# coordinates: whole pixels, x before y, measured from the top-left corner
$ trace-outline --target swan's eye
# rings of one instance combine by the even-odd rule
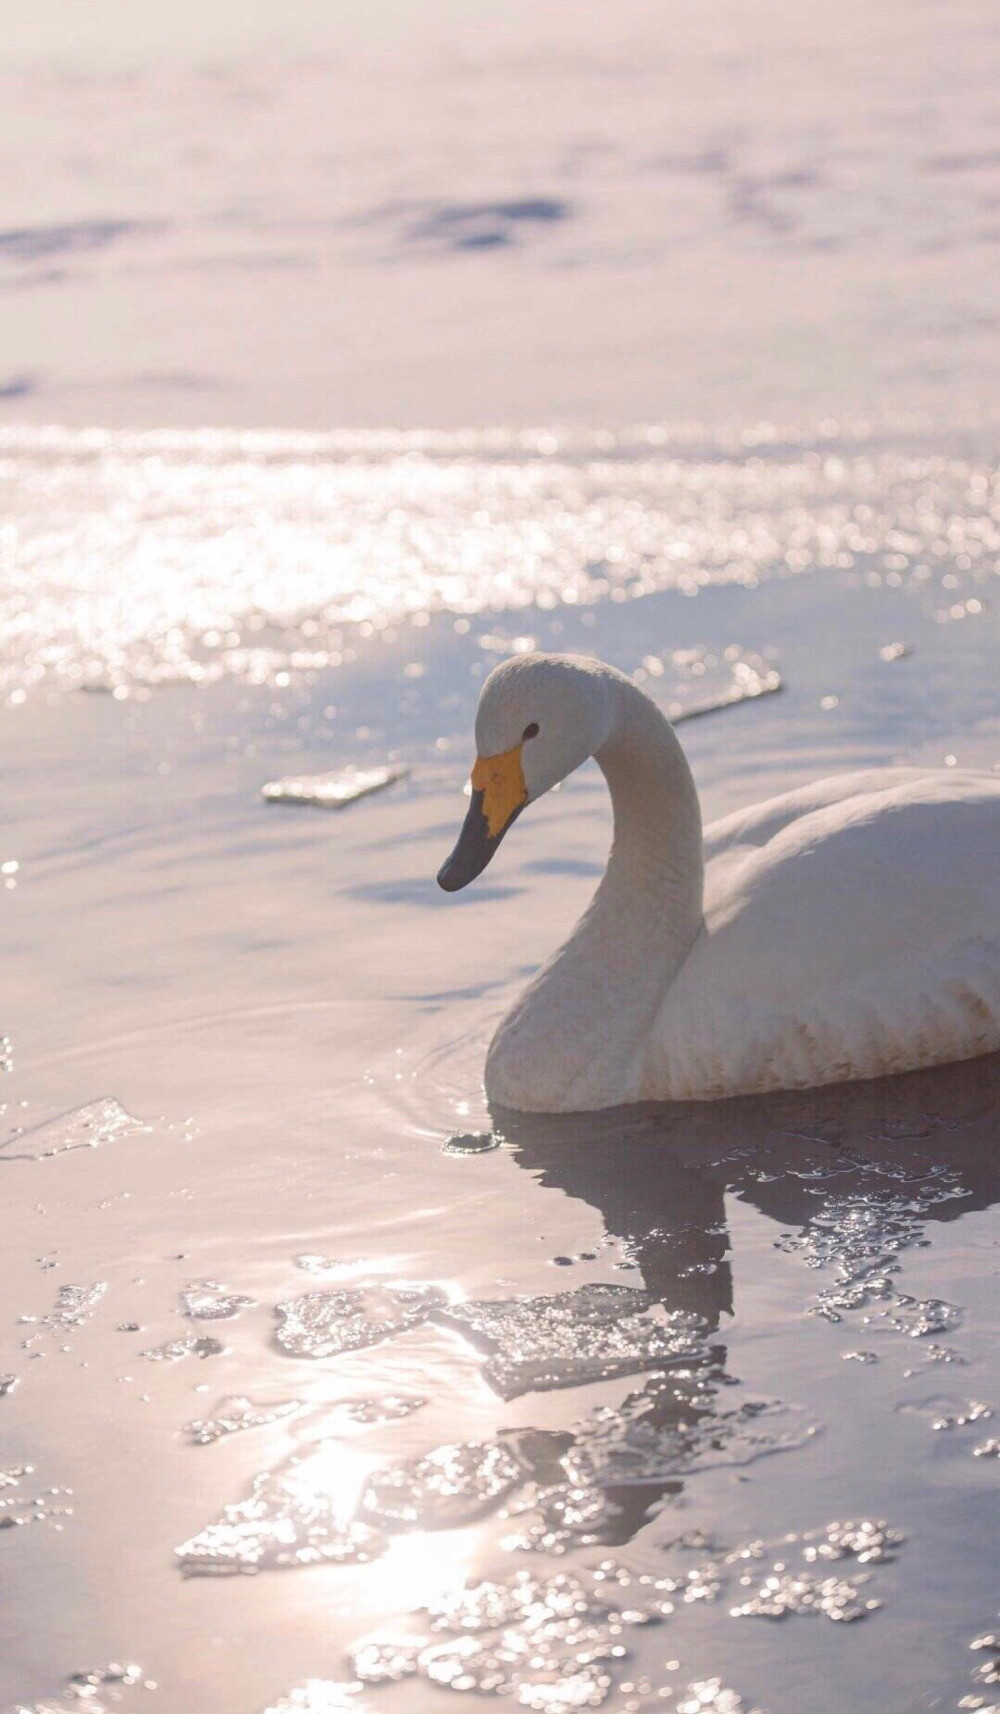
[[[537,722],[531,722],[525,729],[522,735],[522,742],[529,740],[538,735],[539,731],[539,726]]]

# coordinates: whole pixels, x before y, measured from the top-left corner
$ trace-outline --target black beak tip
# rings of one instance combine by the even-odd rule
[[[437,875],[437,881],[440,888],[447,892],[452,893],[464,888],[472,877],[462,872],[450,857],[442,866]]]
[[[483,812],[482,793],[477,791],[474,795],[455,848],[438,872],[437,879],[439,886],[446,892],[453,893],[463,889],[486,868],[507,830],[520,813],[521,804],[514,810],[499,833],[491,835]]]

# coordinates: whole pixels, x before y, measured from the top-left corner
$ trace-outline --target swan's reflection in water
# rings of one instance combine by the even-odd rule
[[[780,1249],[801,1250],[821,1288],[815,1306],[829,1320],[864,1321],[903,1336],[957,1326],[958,1307],[906,1295],[899,1284],[904,1253],[934,1222],[950,1221],[1000,1200],[1000,1057],[887,1082],[712,1105],[663,1106],[560,1118],[494,1113],[513,1160],[544,1190],[578,1199],[598,1211],[611,1244],[640,1275],[529,1297],[444,1303],[427,1295],[423,1326],[458,1329],[507,1380],[494,1390],[524,1405],[488,1437],[440,1445],[409,1460],[383,1465],[377,1449],[318,1442],[304,1457],[260,1478],[249,1500],[178,1552],[186,1572],[349,1562],[359,1599],[371,1614],[409,1609],[404,1621],[357,1639],[350,1655],[352,1682],[399,1688],[401,1709],[423,1709],[428,1693],[449,1690],[517,1697],[520,1706],[567,1714],[611,1704],[632,1714],[675,1694],[677,1662],[666,1666],[654,1629],[666,1619],[670,1653],[716,1670],[740,1667],[726,1617],[862,1619],[882,1603],[870,1567],[894,1560],[902,1535],[875,1512],[788,1514],[773,1485],[761,1488],[754,1507],[700,1491],[705,1504],[674,1517],[668,1502],[689,1486],[692,1472],[745,1463],[800,1446],[810,1437],[809,1409],[748,1397],[728,1348],[727,1320],[736,1305],[728,1215],[734,1197],[746,1201],[774,1222]],[[863,1651],[839,1660],[836,1697],[821,1712],[889,1706],[881,1697],[881,1663]],[[946,1562],[957,1574],[971,1559],[968,1516],[948,1488]],[[649,1345],[650,1321],[691,1329],[675,1354]],[[788,1669],[784,1643],[754,1657],[754,1676]],[[681,1696],[670,1708],[737,1708],[744,1705],[726,1691],[713,1700]],[[908,1660],[892,1682],[905,1694],[928,1667]],[[799,1350],[781,1324],[761,1329],[774,1335],[780,1360]],[[580,1401],[581,1378],[614,1380],[613,1388]],[[699,1631],[698,1612],[714,1605],[718,1622]],[[877,1501],[890,1485],[875,1471]],[[625,1547],[653,1519],[641,1544]],[[713,1696],[713,1676],[695,1682]]]
[[[796,1442],[779,1429],[771,1445],[767,1426],[732,1408],[724,1325],[735,1306],[726,1198],[741,1198],[778,1223],[780,1248],[799,1249],[818,1272],[815,1311],[832,1322],[857,1317],[865,1328],[944,1337],[961,1317],[959,1306],[911,1297],[898,1286],[899,1259],[932,1222],[951,1221],[1000,1200],[1000,1055],[961,1064],[876,1082],[706,1104],[673,1104],[558,1117],[495,1111],[492,1121],[518,1161],[544,1187],[584,1201],[600,1213],[607,1233],[637,1267],[648,1294],[667,1311],[694,1314],[704,1330],[705,1364],[650,1377],[619,1413],[607,1413],[595,1439],[585,1424],[578,1443],[595,1469],[608,1506],[593,1534],[583,1530],[576,1539],[623,1543],[643,1524],[654,1504],[681,1488],[685,1470],[716,1462],[737,1462]]]

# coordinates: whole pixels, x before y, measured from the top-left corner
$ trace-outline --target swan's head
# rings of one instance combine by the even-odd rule
[[[472,802],[454,851],[438,873],[439,885],[447,891],[458,891],[483,871],[519,813],[571,773],[606,743],[615,721],[615,675],[600,662],[555,655],[535,654],[515,657],[498,666],[486,680],[480,696],[475,729],[477,757],[471,776]]]

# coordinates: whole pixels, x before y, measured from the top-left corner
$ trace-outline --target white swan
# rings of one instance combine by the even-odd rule
[[[594,755],[607,779],[614,809],[614,845],[598,892],[564,947],[545,965],[499,1026],[488,1053],[485,1082],[490,1102],[523,1111],[587,1111],[642,1100],[704,1099],[862,1079],[963,1059],[1000,1048],[1000,779],[966,771],[889,768],[839,775],[729,816],[702,831],[696,788],[680,743],[656,705],[624,675],[597,661],[538,654],[507,660],[484,683],[477,715],[473,800],[456,847],[437,877],[446,891],[459,889],[479,874],[522,809]]]

